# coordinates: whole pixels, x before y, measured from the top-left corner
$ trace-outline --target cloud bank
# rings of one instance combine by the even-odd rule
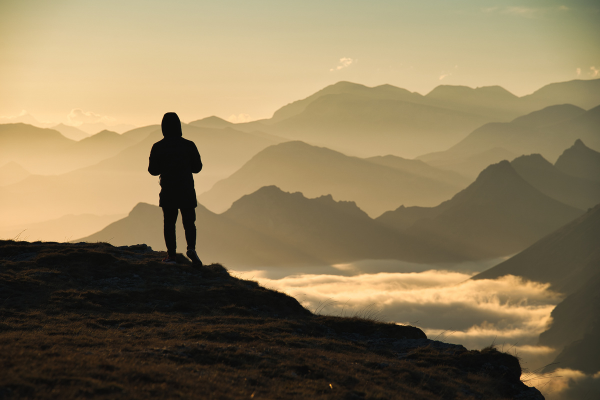
[[[284,292],[296,298],[308,309],[325,314],[350,316],[354,315],[375,316],[380,320],[419,326],[431,338],[461,344],[470,349],[479,349],[494,344],[527,360],[531,369],[545,365],[554,358],[555,349],[536,346],[539,334],[546,330],[551,321],[550,313],[562,298],[548,290],[548,284],[527,282],[512,275],[495,280],[468,280],[473,274],[439,270],[430,270],[421,272],[364,274],[352,276],[326,275],[297,275],[276,279],[261,277],[257,279],[264,286]]]
[[[580,371],[568,369],[558,369],[549,374],[539,374],[535,373],[523,374],[521,378],[525,384],[535,387],[542,392],[546,400],[572,400],[595,399],[594,394],[600,393],[600,372],[592,375],[588,375]]]

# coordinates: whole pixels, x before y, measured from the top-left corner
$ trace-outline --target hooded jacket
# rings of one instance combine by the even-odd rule
[[[183,138],[180,120],[175,113],[166,113],[161,124],[164,138],[153,145],[150,155],[148,171],[153,176],[160,175],[160,184],[161,188],[159,207],[190,208],[197,208],[197,203],[193,177],[192,173],[201,172],[202,164],[199,152],[194,142]]]

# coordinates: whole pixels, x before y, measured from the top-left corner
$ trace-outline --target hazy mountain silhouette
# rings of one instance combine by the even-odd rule
[[[569,103],[585,109],[589,109],[600,105],[600,79],[595,80],[578,80],[549,84],[539,89],[532,94],[519,98],[500,86],[495,86],[472,88],[464,86],[440,85],[424,96],[418,93],[386,84],[374,87],[344,81],[328,86],[308,97],[291,103],[277,110],[271,119],[260,121],[264,124],[272,124],[302,113],[310,104],[324,96],[340,94],[355,94],[374,98],[404,101],[442,107],[491,117],[497,120],[509,120],[521,115],[553,105]]]
[[[158,204],[158,178],[147,174],[148,158],[152,145],[163,137],[159,126],[155,125],[136,129],[119,136],[121,138],[143,139],[113,156],[88,167],[55,176],[33,176],[13,185],[0,187],[0,219],[8,225],[52,219],[68,214],[123,214],[130,211],[139,201]],[[230,129],[210,129],[183,125],[183,137],[195,141],[201,153],[204,166],[203,171],[195,177],[197,192],[208,189],[212,184],[234,172],[259,151],[277,141]],[[83,150],[79,153],[86,154],[93,152],[95,148],[102,148],[104,139],[111,139],[114,134],[102,133],[75,143]]]
[[[518,126],[535,129],[571,120],[586,113],[585,109],[576,106],[572,104],[563,104],[554,105],[543,108],[517,118],[511,121],[512,124]]]
[[[5,239],[13,239],[35,241],[39,240],[64,242],[79,237],[86,236],[106,227],[109,224],[124,217],[124,214],[118,215],[68,214],[59,218],[40,222],[24,224],[15,227],[7,226],[0,227],[0,238]]]
[[[570,325],[568,331],[574,331],[580,333],[579,329],[584,329],[584,333],[582,337],[564,346],[563,350],[559,354],[551,364],[544,368],[543,373],[551,372],[559,368],[566,368],[581,371],[589,375],[593,375],[600,371],[600,343],[597,341],[600,336],[600,323],[598,323],[600,315],[597,311],[593,314],[585,314],[578,310],[577,316],[585,319],[579,321],[595,321],[590,328]],[[589,296],[580,296],[591,303],[581,304],[585,306],[597,305],[600,300],[597,295],[597,289],[600,281],[597,277],[594,281],[595,285],[594,290],[586,293]],[[570,300],[575,297],[578,293],[566,298]],[[574,311],[571,306],[569,311]],[[550,330],[545,332],[552,332],[552,327]],[[557,307],[561,306],[562,302]]]
[[[329,195],[311,199],[306,198],[302,193],[287,193],[274,186],[267,186],[237,200],[222,216],[254,230],[270,236],[332,264],[367,259],[397,259],[420,262],[457,260],[461,257],[451,251],[444,252],[437,248],[420,242],[408,236],[381,225],[372,219],[353,202],[336,201]]]
[[[534,153],[539,153],[552,162],[569,146],[577,139],[589,140],[600,148],[600,137],[597,133],[600,126],[600,106],[586,112],[572,105],[564,104],[546,108],[516,119],[507,123],[488,123],[476,129],[463,140],[445,151],[423,155],[418,158],[433,166],[450,169],[471,176],[478,173],[482,163],[487,159],[481,155],[488,155],[490,163],[495,161],[498,153],[507,152],[516,156]],[[468,161],[473,157],[477,158],[478,162]]]
[[[464,254],[473,259],[483,259],[509,255],[524,249],[540,238],[580,215],[581,211],[557,201],[543,194],[528,183],[516,172],[507,160],[487,167],[479,176],[475,182],[452,198],[433,208],[413,207],[403,207],[385,213],[376,220],[400,231],[404,231],[421,239]]]
[[[127,132],[121,135],[114,132],[104,131],[78,141],[68,139],[54,129],[44,129],[24,124],[6,124],[0,126],[0,159],[8,161],[15,161],[33,173],[48,175],[62,173],[93,164],[112,156],[141,140],[149,133],[148,129],[142,128]]]
[[[600,153],[589,148],[579,139],[578,139],[573,146],[566,150],[558,159],[555,164],[556,168],[565,173],[571,176],[582,178],[592,181],[600,182]]]
[[[242,226],[228,219],[213,213],[199,204],[196,210],[197,241],[198,253],[206,264],[219,260],[226,260],[230,266],[314,265],[324,265],[325,263],[296,248],[287,245],[273,238]],[[162,211],[159,207],[139,202],[131,211],[127,217],[113,223],[95,234],[78,240],[91,242],[100,241],[109,241],[116,245],[123,245],[131,243],[145,243],[157,250],[166,250],[163,233]],[[185,248],[185,238],[181,221],[177,222],[177,239],[179,248]]]
[[[502,147],[493,147],[493,148],[472,154],[461,154],[441,152],[437,153],[432,153],[418,157],[417,159],[423,160],[430,165],[434,165],[438,168],[444,169],[458,173],[468,178],[475,179],[478,174],[488,166],[504,160],[512,160],[519,155]]]
[[[50,128],[59,132],[64,136],[70,139],[78,141],[91,135],[81,130],[76,127],[67,125],[61,123]]]
[[[12,161],[0,166],[0,186],[4,186],[12,184],[21,181],[31,175],[27,170],[17,163]]]
[[[210,116],[202,119],[190,122],[189,125],[205,128],[220,128],[233,127],[236,125],[219,117],[214,116]]]
[[[563,350],[554,361],[560,364],[547,366],[544,372],[549,372],[557,368],[571,368],[593,373],[597,372],[600,368],[598,355],[600,350],[597,333],[600,326],[600,291],[600,247],[597,242],[600,237],[600,204],[578,218],[546,236],[512,258],[473,277],[472,279],[494,279],[507,275],[519,276],[529,280],[551,284],[550,289],[569,295],[552,311],[552,325],[540,337],[539,344]]]
[[[407,159],[392,155],[387,155],[385,156],[376,156],[367,158],[364,160],[377,164],[389,167],[416,175],[425,178],[440,182],[441,183],[454,185],[458,187],[465,187],[473,181],[456,172],[433,167],[420,160],[412,159]]]
[[[477,275],[471,279],[494,279],[506,275],[520,276],[529,280],[551,284],[551,289],[562,293],[571,294],[584,285],[586,281],[600,271],[600,264],[596,263],[600,256],[600,247],[597,242],[600,237],[600,204],[591,210],[539,240],[528,248],[506,261]]]
[[[549,84],[537,90],[530,95],[523,96],[520,100],[531,111],[543,108],[552,105],[568,103],[575,105],[584,109],[590,109],[600,105],[600,79],[594,79],[590,80],[574,80]]]
[[[523,113],[518,97],[499,86],[495,86],[472,88],[464,86],[440,85],[435,88],[424,97],[428,100],[428,104],[432,104],[461,111],[473,113],[488,116],[491,118],[504,120],[513,118]]]
[[[546,372],[559,368],[569,368],[581,370],[587,373],[597,373],[600,369],[600,357],[596,356],[600,353],[600,343],[598,343],[598,336],[600,325],[600,293],[598,289],[600,285],[600,257],[590,259],[596,264],[595,268],[596,274],[587,278],[585,282],[579,289],[568,296],[552,310],[552,325],[540,335],[539,344],[564,350],[557,357],[555,361],[561,363],[546,367]]]
[[[357,93],[341,93],[322,96],[308,104],[301,113],[270,125],[268,132],[291,139],[300,140],[316,145],[329,147],[352,155],[369,156],[392,153],[397,155],[414,156],[428,151],[444,149],[463,138],[471,131],[490,119],[478,115],[402,100],[391,99],[386,95],[379,97]]]
[[[429,100],[435,100],[437,105],[492,116],[496,118],[501,117],[509,119],[551,106],[568,103],[584,109],[590,109],[600,105],[600,79],[594,80],[575,80],[549,84],[537,90],[533,93],[519,98],[503,88],[499,86],[482,87],[473,89],[469,87],[444,85],[438,86],[425,96]]]
[[[295,140],[299,140],[356,155],[366,156],[389,153],[410,157],[428,152],[444,150],[466,136],[468,132],[487,122],[504,122],[542,108],[559,104],[570,103],[586,109],[600,105],[600,95],[596,89],[600,80],[586,80],[565,82],[546,86],[531,95],[518,98],[499,86],[484,87],[474,89],[462,86],[439,86],[425,96],[389,85],[370,87],[349,82],[341,82],[328,86],[308,97],[291,103],[277,110],[272,118],[243,124],[236,124],[236,130],[260,130]],[[369,142],[368,137],[377,139],[375,143]],[[540,151],[534,148],[526,153]],[[525,153],[517,152],[515,156]]]
[[[47,172],[52,173],[58,169],[55,165],[62,154],[74,145],[75,141],[68,139],[55,130],[44,128],[40,128],[21,123],[14,124],[4,124],[0,125],[0,159],[4,162],[14,161],[16,162],[31,172]]]
[[[591,181],[566,174],[550,163],[539,154],[532,154],[514,159],[511,164],[518,173],[522,177],[535,188],[541,192],[557,200],[582,210],[586,210],[600,203],[600,182]]]
[[[128,124],[122,124],[108,125],[102,122],[97,122],[93,123],[84,123],[77,126],[78,129],[90,135],[96,134],[104,130],[114,131],[120,134],[132,130],[136,128],[136,126]]]
[[[226,179],[216,183],[211,190],[199,196],[199,201],[211,210],[218,212],[224,211],[236,200],[242,196],[253,192],[264,186],[275,185],[286,191],[299,191],[308,197],[314,197],[330,194],[337,200],[355,201],[360,208],[372,215],[378,215],[401,204],[414,205],[418,204],[433,205],[451,196],[467,185],[468,181],[453,174],[444,172],[410,160],[399,161],[402,159],[387,160],[393,167],[380,159],[362,159],[348,156],[330,149],[312,146],[302,142],[296,141],[283,143],[266,148],[256,155],[241,168]]]
[[[340,81],[335,84],[325,87],[307,98],[295,101],[277,110],[271,119],[261,121],[264,123],[272,124],[302,113],[310,104],[324,96],[340,94],[353,94],[375,99],[383,99],[405,101],[420,103],[424,102],[424,97],[419,94],[387,84],[374,87],[368,87],[364,85],[345,81]]]
[[[230,264],[238,266],[295,265],[322,265],[366,259],[397,259],[416,262],[437,262],[462,260],[464,256],[452,250],[443,250],[431,244],[422,242],[375,222],[352,202],[335,202],[330,195],[310,200],[299,193],[287,193],[274,186],[262,188],[236,201],[228,211],[219,215],[213,213],[199,205],[197,210],[198,252],[203,260],[227,259]],[[119,245],[143,241],[156,249],[165,249],[162,228],[162,213],[158,207],[140,203],[131,212],[129,216],[108,226],[100,232],[79,240],[86,241],[107,241]],[[183,243],[184,235],[179,222],[177,238]]]
[[[53,124],[46,122],[42,122],[40,121],[32,115],[28,113],[23,111],[20,115],[9,117],[0,117],[0,124],[16,124],[20,123],[34,126],[40,128],[50,128]]]

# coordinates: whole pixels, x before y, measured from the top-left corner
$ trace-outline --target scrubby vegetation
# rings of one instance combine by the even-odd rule
[[[419,328],[360,319],[313,315],[290,296],[260,287],[256,282],[233,278],[218,264],[196,268],[182,257],[176,266],[160,263],[161,255],[144,245],[115,247],[105,243],[87,244],[36,243],[0,241],[0,371],[0,399],[25,398],[215,398],[223,398],[466,399],[542,399],[538,392],[520,383],[521,368],[516,358],[492,349],[469,351],[460,346],[429,340]]]

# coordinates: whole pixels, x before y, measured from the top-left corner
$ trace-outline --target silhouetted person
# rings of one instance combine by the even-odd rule
[[[176,222],[179,210],[181,210],[187,245],[187,255],[195,265],[203,265],[195,250],[196,244],[195,210],[197,202],[192,173],[201,172],[202,164],[199,152],[194,142],[183,138],[182,133],[181,123],[176,113],[170,112],[164,115],[161,125],[164,138],[153,145],[150,155],[148,171],[153,176],[160,175],[160,181],[161,189],[159,206],[163,208],[164,222],[164,233],[168,256],[162,261],[170,263],[176,262]]]

